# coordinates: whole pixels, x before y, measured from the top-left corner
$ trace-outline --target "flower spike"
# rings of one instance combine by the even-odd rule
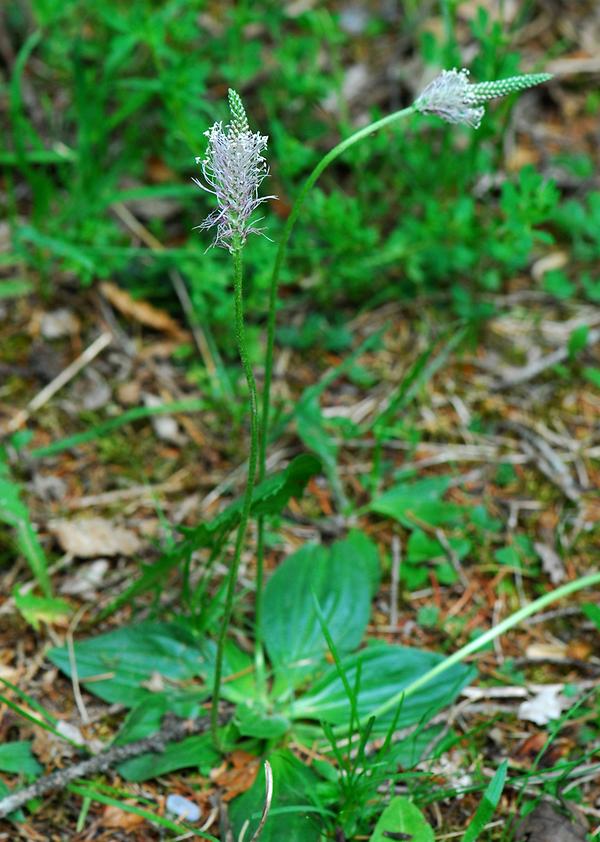
[[[463,68],[460,72],[456,69],[445,70],[428,85],[414,103],[415,109],[425,114],[434,114],[451,123],[462,123],[478,129],[485,112],[484,103],[491,99],[504,96],[516,91],[520,91],[552,79],[552,74],[545,73],[520,75],[496,81],[472,84],[468,81],[469,71]]]
[[[197,228],[203,230],[216,226],[217,230],[213,244],[233,251],[243,245],[249,233],[262,233],[261,229],[255,227],[251,219],[253,213],[261,203],[276,196],[259,197],[258,192],[262,182],[269,173],[266,161],[262,154],[267,146],[268,137],[250,131],[246,113],[239,95],[230,88],[228,98],[232,121],[224,128],[221,122],[215,123],[205,134],[209,140],[204,159],[197,157],[195,162],[200,164],[205,183],[196,178],[192,179],[199,187],[216,196],[218,206]]]

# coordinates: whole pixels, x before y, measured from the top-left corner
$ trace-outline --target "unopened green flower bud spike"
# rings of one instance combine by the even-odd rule
[[[553,75],[545,73],[521,75],[495,81],[473,84],[468,81],[469,71],[463,68],[462,70],[445,70],[428,85],[414,103],[415,110],[425,114],[434,114],[451,123],[462,123],[478,129],[485,112],[483,105],[487,101],[529,88],[549,80]]]

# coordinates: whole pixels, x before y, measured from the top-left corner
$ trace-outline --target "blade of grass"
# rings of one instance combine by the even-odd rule
[[[212,842],[220,842],[217,838],[209,834],[196,829],[186,823],[172,821],[149,810],[144,809],[115,798],[110,797],[99,792],[91,786],[87,787],[73,784],[68,784],[67,790],[86,799],[87,799],[118,808],[126,812],[132,813],[160,826],[179,833],[183,831],[190,833],[197,837],[209,840]]]
[[[197,411],[205,407],[205,402],[201,399],[192,399],[188,400],[176,401],[153,407],[137,407],[127,411],[115,418],[94,426],[89,429],[44,446],[32,449],[28,453],[29,457],[37,459],[55,455],[64,451],[88,442],[105,435],[126,424],[155,415],[186,413]]]
[[[80,750],[86,750],[86,747],[80,744],[63,734],[56,728],[44,720],[35,716],[20,705],[13,701],[0,692],[0,701],[20,716],[25,719],[51,733],[62,740],[69,743],[74,747]]]
[[[484,792],[483,797],[463,837],[462,842],[476,842],[481,832],[490,820],[498,804],[503,791],[507,773],[508,761],[504,760],[501,764]]]
[[[512,614],[500,623],[467,644],[413,682],[408,687],[394,695],[363,718],[363,725],[371,715],[379,716],[392,709],[406,697],[430,682],[450,668],[464,660],[468,656],[478,651],[490,642],[548,605],[569,595],[585,588],[600,584],[600,572],[582,577],[546,594]]]

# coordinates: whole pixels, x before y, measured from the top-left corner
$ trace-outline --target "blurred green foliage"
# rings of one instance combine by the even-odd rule
[[[225,92],[230,84],[241,92],[254,126],[270,136],[271,191],[281,198],[266,211],[268,235],[274,240],[301,181],[323,153],[354,126],[343,91],[344,77],[359,53],[389,52],[388,78],[399,79],[392,92],[386,80],[380,105],[365,103],[360,118],[375,117],[409,102],[412,96],[404,58],[393,54],[391,38],[403,38],[407,59],[437,68],[463,64],[454,34],[457,2],[441,2],[437,11],[444,23],[444,35],[435,37],[422,23],[431,10],[408,1],[398,17],[366,13],[361,32],[352,33],[329,3],[302,8],[269,0],[212,3],[207,0],[107,0],[99,5],[70,0],[10,0],[4,14],[11,43],[21,46],[4,91],[12,124],[0,161],[4,168],[14,248],[31,273],[51,285],[57,271],[83,285],[107,277],[176,311],[168,270],[176,267],[186,280],[200,318],[226,349],[231,309],[227,255],[220,250],[207,250],[210,239],[192,230],[211,209],[211,198],[191,184],[195,156],[204,153],[206,127],[226,116]],[[569,239],[584,270],[600,256],[600,194],[561,203],[557,189],[529,166],[496,188],[480,189],[502,162],[501,134],[514,100],[510,98],[489,111],[479,132],[459,129],[420,116],[351,150],[310,195],[283,274],[290,291],[310,298],[335,327],[340,302],[359,305],[430,290],[451,289],[455,309],[462,317],[482,313],[478,292],[495,291],[530,262],[537,244],[552,242],[553,233]],[[511,36],[481,8],[470,24],[478,50],[470,66],[474,80],[507,77],[519,70],[520,56],[511,49]],[[267,239],[254,237],[246,252],[250,317],[263,314],[274,247]],[[123,202],[166,248],[151,252],[121,221],[114,210]],[[598,280],[583,272],[583,294],[598,301]],[[591,162],[581,156],[566,163],[584,178]],[[293,345],[306,343],[307,331],[287,338]],[[570,288],[550,278],[559,295]],[[515,25],[527,18],[526,3]]]

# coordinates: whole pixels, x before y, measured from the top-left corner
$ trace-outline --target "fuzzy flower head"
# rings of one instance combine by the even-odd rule
[[[469,71],[465,69],[459,70],[445,70],[426,87],[414,103],[416,110],[426,114],[434,114],[451,123],[462,123],[477,129],[484,115],[484,103],[491,99],[504,96],[516,91],[520,91],[549,80],[553,75],[545,73],[520,75],[501,80],[476,84],[472,84],[468,81]]]
[[[199,187],[216,196],[218,207],[197,228],[206,230],[216,225],[216,233],[213,244],[233,251],[244,243],[249,233],[263,233],[251,218],[255,210],[261,203],[275,196],[259,197],[258,192],[263,180],[268,174],[268,168],[262,153],[267,147],[268,137],[251,132],[243,105],[238,94],[230,88],[228,98],[232,121],[224,128],[222,122],[216,122],[205,134],[209,140],[204,159],[197,157],[195,162],[200,164],[205,183],[193,178]]]

